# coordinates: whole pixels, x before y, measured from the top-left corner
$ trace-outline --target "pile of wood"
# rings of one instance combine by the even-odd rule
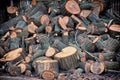
[[[97,74],[101,74],[106,71],[113,70],[120,70],[120,53],[119,55],[120,49],[120,25],[115,23],[113,17],[112,19],[110,15],[109,17],[106,11],[104,14],[104,16],[99,14],[105,9],[105,3],[100,0],[83,1],[79,0],[41,0],[35,1],[37,0],[32,0],[31,4],[32,6],[24,15],[20,15],[16,17],[1,25],[0,36],[1,36],[0,45],[0,64],[5,67],[4,70],[8,72],[11,75],[17,75],[24,74],[28,76],[31,76],[33,71],[40,77],[44,79],[51,80],[55,78],[60,78],[61,74],[61,71],[65,71],[70,72],[72,69],[74,73],[91,72]]]

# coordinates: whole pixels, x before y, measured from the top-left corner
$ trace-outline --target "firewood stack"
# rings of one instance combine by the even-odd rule
[[[111,16],[101,15],[105,8],[105,3],[100,0],[93,0],[89,1],[79,0],[37,0],[33,0],[31,9],[28,10],[24,15],[20,15],[16,17],[1,25],[0,29],[3,30],[0,34],[1,39],[0,42],[0,65],[5,67],[4,71],[6,71],[11,75],[17,75],[24,74],[28,76],[31,76],[33,71],[36,71],[35,72],[38,76],[47,80],[52,80],[55,78],[57,78],[62,71],[68,71],[68,72],[72,69],[76,69],[75,71],[79,70],[78,73],[87,72],[85,73],[91,72],[97,74],[101,74],[106,71],[113,70],[120,70],[120,34],[120,25],[115,23]]]

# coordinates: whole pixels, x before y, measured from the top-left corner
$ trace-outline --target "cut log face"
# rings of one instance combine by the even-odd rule
[[[68,46],[70,47],[67,47],[63,49],[62,48],[62,52],[58,53],[53,57],[58,60],[60,64],[60,68],[64,70],[69,70],[69,69],[78,67],[78,62],[79,58],[77,53],[77,49],[74,47]]]
[[[58,20],[58,22],[60,26],[63,30],[68,30],[67,26],[65,25],[64,20],[60,17]]]
[[[80,62],[79,65],[79,67],[83,69],[84,72],[89,73],[90,72],[90,68],[91,64],[87,62]]]
[[[38,28],[32,21],[31,24],[30,23],[27,27],[28,32],[33,33],[37,33],[35,32]]]
[[[46,57],[50,57],[54,56],[56,52],[54,48],[49,46],[45,54]]]
[[[45,14],[41,16],[40,21],[41,24],[45,24],[48,25],[50,21],[49,16]]]
[[[85,19],[91,12],[91,10],[82,10],[80,14],[80,16],[84,17]]]
[[[45,27],[45,30],[47,33],[51,33],[53,28],[52,25],[49,25]]]
[[[9,6],[11,7],[7,7],[7,11],[9,14],[13,14],[16,13],[17,9],[17,7]]]
[[[16,49],[11,51],[5,54],[3,58],[0,59],[0,63],[1,62],[11,61],[14,60],[20,56],[23,50],[22,48],[18,48]]]
[[[38,74],[40,74],[40,78],[41,77],[43,72],[47,70],[50,71],[58,73],[59,72],[58,65],[58,61],[56,60],[38,60],[36,61],[37,67],[36,65],[37,69],[36,67]]]
[[[43,70],[41,77],[46,80],[53,80],[55,77],[55,75],[52,71],[46,70],[44,72]]]
[[[120,32],[120,25],[114,24],[110,26],[109,29],[116,32]]]
[[[34,5],[38,4],[37,3],[37,1],[36,0],[32,0],[31,4]]]
[[[69,13],[74,14],[79,14],[80,12],[80,8],[77,2],[73,0],[70,0],[66,2],[65,7],[65,8]]]
[[[90,67],[91,72],[95,74],[100,74],[104,72],[105,68],[105,66],[103,62],[97,62],[93,63]]]

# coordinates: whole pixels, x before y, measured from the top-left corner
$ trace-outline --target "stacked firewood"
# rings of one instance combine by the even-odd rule
[[[24,15],[20,15],[1,25],[0,34],[1,38],[0,45],[0,63],[3,67],[4,65],[4,70],[8,72],[11,75],[17,75],[24,74],[28,76],[31,76],[33,71],[40,77],[44,79],[51,80],[55,78],[59,79],[61,75],[61,71],[66,72],[64,71],[70,72],[72,69],[74,73],[91,72],[97,74],[101,74],[106,71],[113,70],[120,70],[120,53],[119,55],[120,49],[120,25],[115,23],[113,18],[106,12],[105,11],[104,16],[99,14],[105,9],[105,5],[103,1],[101,0],[93,0],[89,1],[83,0],[41,0],[35,1],[37,0],[32,0],[31,4],[32,6]]]

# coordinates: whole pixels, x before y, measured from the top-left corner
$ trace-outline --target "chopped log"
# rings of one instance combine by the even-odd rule
[[[62,42],[67,45],[68,45],[69,39],[68,38],[69,34],[68,31],[64,31],[66,32],[63,32],[62,37],[63,41]]]
[[[106,61],[104,63],[105,65],[105,69],[108,70],[119,70],[120,68],[120,64],[118,62]]]
[[[43,77],[44,70],[46,73],[47,71],[45,70],[48,70],[48,74],[50,70],[51,72],[55,73],[54,72],[58,73],[59,72],[58,65],[58,61],[56,60],[37,60],[36,63],[37,66],[35,67],[37,67],[36,70],[37,71],[38,71],[39,76],[40,74],[40,78],[42,76]],[[51,74],[51,73],[50,72],[50,74]],[[45,75],[45,74],[44,73],[44,75]],[[55,76],[55,75],[54,74],[54,76]]]
[[[63,19],[64,22],[67,27],[72,28],[74,27],[74,23],[72,19],[70,19],[72,18],[68,16],[64,16]]]
[[[56,54],[56,50],[52,47],[49,46],[45,53],[45,56],[48,57],[52,57]]]
[[[32,33],[36,33],[36,31],[38,28],[32,21],[27,27],[28,32]]]
[[[119,41],[116,39],[110,38],[106,40],[103,42],[103,43],[105,50],[110,50],[108,51],[114,52],[118,49],[119,45]]]
[[[95,74],[102,74],[104,72],[105,68],[105,66],[103,62],[94,62],[90,67],[91,72]]]
[[[53,44],[53,46],[59,50],[60,51],[67,46],[68,45],[66,45],[59,40],[57,39],[56,38]]]
[[[44,72],[43,70],[41,77],[46,80],[53,80],[55,77],[55,73],[51,71],[47,70],[45,70]]]
[[[79,6],[77,2],[73,0],[70,0],[66,2],[65,6],[64,6],[68,13],[69,12],[71,14],[79,14],[80,12],[81,11]]]
[[[20,67],[21,71],[20,69],[20,72],[23,73],[27,70],[31,70],[32,69],[30,65],[29,64],[21,63],[17,66]]]
[[[23,32],[17,32],[17,37],[22,38],[22,37],[27,38],[29,34],[30,33],[26,30],[21,31]]]
[[[54,31],[56,34],[60,32],[60,30],[61,30],[59,25],[57,21],[54,26]]]
[[[40,50],[36,50],[33,55],[34,59],[42,56],[45,54],[45,50],[44,50],[38,49]]]
[[[32,75],[32,74],[31,70],[26,70],[25,73],[25,75],[31,77]]]
[[[10,31],[10,38],[16,38],[17,37],[17,33],[14,31]]]
[[[114,38],[119,38],[120,40],[120,35],[119,37],[120,33],[120,25],[114,24],[112,24],[109,28],[109,35]]]
[[[91,12],[91,10],[82,10],[80,14],[80,16],[84,17],[84,18],[88,17],[88,16]]]
[[[41,48],[43,49],[47,49],[50,45],[49,41],[49,37],[45,34],[38,34],[37,37],[38,42],[41,44]]]
[[[60,17],[58,20],[58,23],[63,30],[68,30],[68,29],[64,22],[63,18]]]
[[[33,6],[37,4],[37,1],[36,0],[32,0],[31,5],[33,5]]]
[[[5,54],[5,50],[0,46],[0,58],[2,58]]]
[[[15,14],[17,10],[17,7],[12,6],[8,6],[10,7],[7,7],[7,12],[10,14]]]
[[[45,32],[48,33],[48,36],[51,32],[52,34],[53,26],[52,25],[49,25],[45,27]]]
[[[47,60],[51,60],[53,59],[43,56],[41,57],[39,57],[33,60],[35,61],[32,62],[32,66],[37,74],[38,74],[37,66],[36,61],[40,60],[39,61]]]
[[[0,62],[13,61],[17,60],[15,61],[17,61],[18,58],[22,56],[21,55],[23,50],[22,48],[19,48],[15,49],[7,53],[3,56],[4,57],[0,59]],[[22,57],[22,59],[23,59],[23,58]]]
[[[71,15],[71,17],[75,23],[83,24],[82,23],[82,22],[77,16],[73,15]]]
[[[32,55],[28,54],[29,55],[25,57],[25,62],[28,63],[32,62],[34,59],[34,57]]]
[[[91,64],[87,62],[80,62],[79,65],[79,67],[83,69],[83,71],[87,73],[90,72],[90,66]]]
[[[87,18],[88,20],[92,22],[96,22],[100,21],[98,16],[95,14],[91,12]]]
[[[39,29],[36,29],[36,32],[39,33],[44,31],[46,26],[46,24],[42,24],[42,25],[37,28]]]
[[[49,16],[47,14],[43,14],[40,19],[40,23],[43,24],[44,24],[48,25],[50,21]]]
[[[11,38],[10,42],[11,40],[10,45],[10,50],[12,50],[20,47],[20,39],[16,37],[15,38]]]
[[[14,66],[10,65],[9,67],[8,65],[7,72],[12,76],[19,76],[20,74],[20,68],[18,66]]]
[[[62,52],[57,53],[54,57],[57,61],[58,59],[59,65],[60,63],[60,68],[64,70],[69,70],[69,69],[78,67],[78,62],[79,58],[77,53],[77,49],[75,47],[69,46],[67,47],[62,49]]]
[[[23,21],[18,21],[17,26],[16,24],[16,28],[23,29],[27,24]]]

